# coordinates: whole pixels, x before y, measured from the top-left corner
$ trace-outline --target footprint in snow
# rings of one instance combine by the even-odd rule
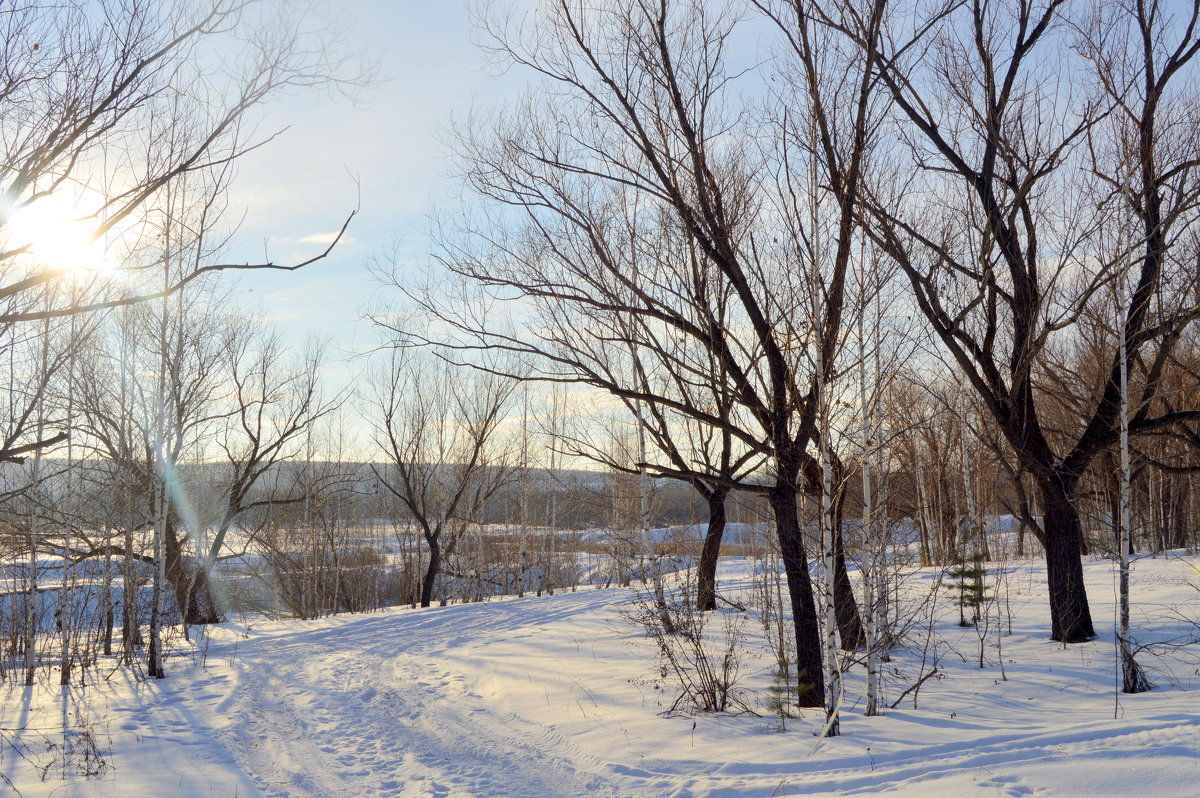
[[[981,787],[995,789],[1002,794],[1014,798],[1023,798],[1034,794],[1035,790],[1029,787],[1019,783],[1020,779],[1014,776],[998,776],[979,783]]]

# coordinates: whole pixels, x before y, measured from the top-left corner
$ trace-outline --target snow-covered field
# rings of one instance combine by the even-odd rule
[[[761,625],[750,620],[742,686],[763,715],[660,716],[673,693],[654,689],[654,646],[619,615],[631,592],[614,588],[423,610],[400,609],[312,622],[253,621],[216,628],[196,653],[171,659],[166,681],[134,681],[124,669],[90,671],[87,686],[3,686],[0,723],[5,739],[0,771],[25,796],[184,796],[739,796],[877,794],[924,796],[1200,796],[1200,645],[1161,646],[1140,655],[1159,689],[1140,696],[1114,696],[1111,562],[1086,563],[1099,640],[1065,648],[1049,642],[1041,564],[1010,563],[1009,590],[1014,634],[985,641],[986,668],[979,669],[977,631],[959,628],[948,589],[943,594],[928,664],[936,656],[944,678],[926,681],[914,710],[910,696],[881,718],[861,715],[861,667],[849,674],[841,737],[818,741],[819,712],[809,711],[785,727],[764,709],[773,663],[759,648]],[[1139,642],[1175,641],[1196,633],[1200,610],[1196,561],[1178,557],[1137,562],[1134,574],[1134,624]],[[919,624],[889,665],[888,704],[916,679],[926,635]],[[748,564],[723,563],[721,589],[726,596],[749,589]],[[936,579],[932,571],[912,571],[904,589],[913,597],[927,591]],[[104,762],[86,757],[93,743]]]

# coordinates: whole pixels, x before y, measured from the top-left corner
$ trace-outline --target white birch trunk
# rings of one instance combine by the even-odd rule
[[[168,340],[169,298],[165,296],[162,301],[159,323],[159,345],[160,356],[154,433],[157,437],[155,454],[157,475],[156,486],[156,515],[153,551],[154,565],[150,627],[150,648],[147,666],[150,675],[157,679],[164,678],[162,643],[162,628],[165,592],[166,572],[165,542],[167,515],[170,509],[168,490],[168,481],[171,476],[168,466],[169,421],[167,409]],[[169,284],[169,270],[164,269],[164,290]]]
[[[1150,686],[1134,657],[1130,633],[1130,590],[1131,520],[1131,467],[1129,445],[1129,418],[1128,357],[1125,322],[1128,311],[1127,302],[1122,302],[1120,309],[1119,347],[1120,367],[1120,478],[1119,505],[1119,605],[1117,638],[1122,677],[1122,692],[1127,693],[1145,692]]]
[[[860,397],[863,442],[862,469],[862,485],[863,497],[862,520],[863,548],[862,561],[863,605],[865,610],[866,660],[867,675],[865,715],[874,716],[878,714],[879,670],[879,654],[877,640],[877,611],[876,586],[878,563],[876,548],[878,541],[875,531],[875,520],[871,462],[873,448],[879,444],[874,440],[873,425],[866,364],[867,355],[861,312],[858,318]]]
[[[37,631],[36,627],[38,592],[38,564],[37,549],[39,542],[40,514],[36,508],[36,501],[31,507],[31,513],[29,521],[29,560],[28,591],[25,616],[25,650],[24,654],[25,678],[25,685],[30,686],[34,684],[36,665],[36,651]],[[31,474],[32,483],[35,487],[40,479],[42,457],[39,449],[35,454]],[[42,440],[42,423],[39,417],[37,439]]]
[[[153,553],[155,565],[153,579],[150,627],[150,654],[148,664],[149,674],[155,678],[164,678],[162,643],[162,623],[164,608],[166,573],[165,538],[169,500],[165,480],[160,480],[157,488],[158,494]]]
[[[825,364],[821,361],[818,365],[820,400],[820,460],[822,479],[820,528],[823,557],[823,576],[821,583],[825,619],[824,630],[824,651],[826,699],[826,720],[824,736],[829,737],[840,736],[839,710],[842,692],[841,673],[839,661],[839,632],[837,622],[834,586],[834,527],[835,519],[833,462],[830,437],[831,423],[829,416],[830,399],[824,378]]]

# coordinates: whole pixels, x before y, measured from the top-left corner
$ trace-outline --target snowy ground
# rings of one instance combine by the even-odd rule
[[[910,698],[881,718],[861,716],[859,667],[850,674],[841,738],[818,741],[818,713],[781,725],[772,715],[660,717],[662,696],[650,683],[654,651],[618,614],[628,590],[597,590],[416,611],[396,610],[310,622],[253,622],[215,628],[205,651],[169,662],[171,676],[162,682],[136,682],[123,670],[102,670],[87,687],[1,687],[0,726],[6,739],[0,771],[26,796],[532,796],[703,796],[843,795],[958,796],[1197,796],[1200,792],[1200,653],[1196,644],[1142,655],[1160,689],[1114,702],[1110,562],[1088,562],[1089,589],[1101,639],[1065,649],[1048,641],[1041,565],[1021,562],[1008,577],[1014,634],[985,642],[986,668],[978,668],[976,631],[960,629],[946,590],[932,648],[946,677],[925,683],[915,710]],[[1200,577],[1194,561],[1178,558],[1139,561],[1134,572],[1135,618],[1140,642],[1165,640],[1196,631],[1176,615],[1200,618]],[[918,627],[893,662],[888,691],[893,699],[915,679],[925,637]],[[748,700],[762,702],[771,681],[769,657],[749,652],[743,666]],[[723,568],[722,592],[730,596],[749,586],[745,562],[733,562]],[[92,740],[107,766],[100,778],[84,778],[89,752]],[[917,570],[906,583],[911,596],[928,590],[935,575]]]

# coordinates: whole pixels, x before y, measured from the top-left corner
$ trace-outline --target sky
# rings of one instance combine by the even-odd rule
[[[389,298],[369,276],[366,262],[390,252],[397,241],[399,255],[415,262],[428,261],[432,247],[426,234],[431,213],[454,200],[457,189],[443,137],[449,126],[474,111],[487,112],[515,99],[529,76],[518,71],[498,76],[476,44],[471,9],[485,0],[347,0],[340,4],[317,0],[337,9],[345,43],[377,64],[382,79],[362,93],[358,105],[314,93],[298,93],[271,104],[263,114],[262,133],[287,128],[275,141],[244,158],[233,193],[234,211],[245,216],[228,254],[237,262],[262,261],[264,248],[274,262],[296,262],[316,254],[353,208],[360,207],[347,236],[329,258],[295,273],[263,272],[241,273],[241,300],[279,324],[293,340],[309,333],[330,339],[336,346],[355,351],[369,348],[378,337],[361,317],[366,306]],[[762,21],[751,19],[739,27],[744,33],[729,56],[735,72],[762,57]],[[533,7],[535,0],[506,0],[498,9]]]
[[[494,104],[504,93],[503,84],[486,67],[484,56],[473,43],[467,0],[349,0],[341,5],[337,21],[349,50],[358,51],[377,65],[381,78],[361,93],[357,103],[315,92],[298,92],[275,101],[262,113],[261,133],[286,129],[268,145],[244,157],[232,194],[234,217],[243,219],[226,256],[236,262],[264,260],[264,251],[276,263],[298,262],[319,253],[352,209],[359,208],[346,237],[328,258],[296,272],[252,272],[240,274],[238,296],[247,307],[280,326],[289,340],[298,341],[311,334],[330,341],[338,350],[361,351],[369,347],[376,337],[362,315],[368,305],[389,298],[370,278],[366,263],[391,251],[395,242],[402,257],[419,260],[428,256],[427,221],[434,208],[453,199],[457,186],[450,176],[442,135],[455,117],[462,118],[474,107]]]
[[[396,288],[386,289],[372,279],[368,264],[393,252],[414,266],[430,263],[433,247],[427,232],[433,212],[454,202],[459,190],[445,141],[447,129],[473,112],[486,114],[515,100],[530,76],[518,70],[500,75],[474,41],[477,36],[470,9],[490,0],[347,0],[342,5],[316,0],[336,9],[344,43],[376,64],[381,77],[353,103],[314,92],[294,93],[267,106],[259,128],[264,134],[287,128],[266,146],[244,157],[232,193],[233,217],[243,219],[226,256],[232,262],[296,263],[318,254],[352,209],[359,208],[346,237],[328,258],[296,272],[256,271],[238,273],[238,298],[244,307],[272,323],[293,346],[301,347],[310,336],[329,343],[325,385],[331,392],[364,385],[361,377],[381,336],[363,316],[368,309],[403,300]],[[730,54],[734,69],[746,68],[762,56],[762,21],[751,20],[738,27],[743,33]],[[500,0],[499,10],[532,7],[537,0]],[[589,406],[607,405],[595,397]]]

